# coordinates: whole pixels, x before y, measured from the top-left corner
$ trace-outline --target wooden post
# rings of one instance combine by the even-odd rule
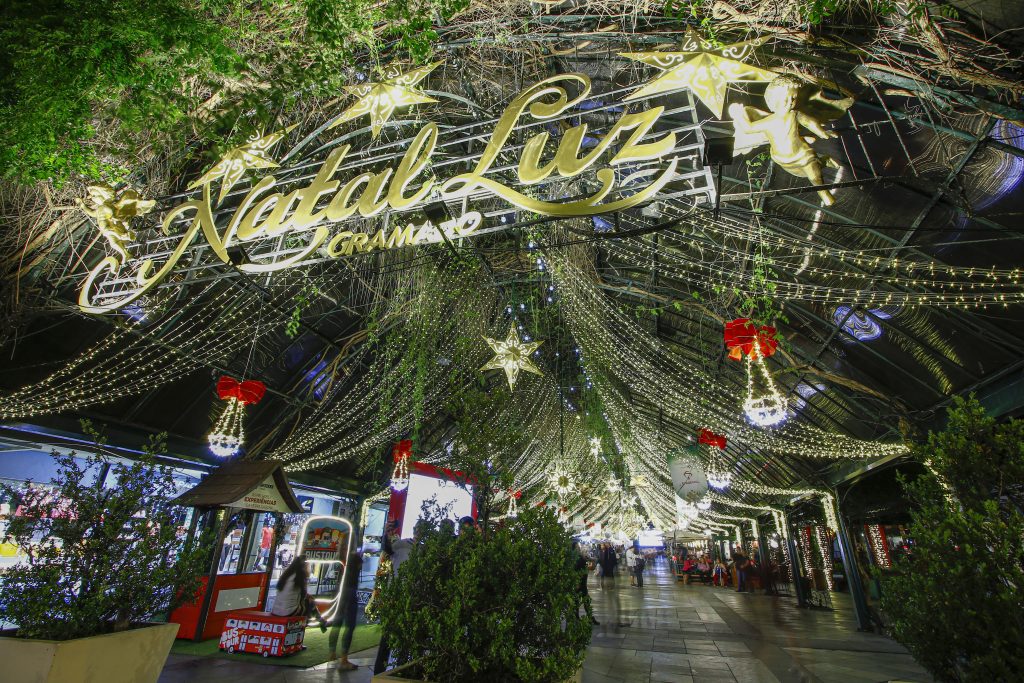
[[[274,513],[275,522],[274,527],[274,533],[267,562],[266,570],[266,589],[261,596],[259,607],[260,612],[266,610],[273,573],[276,565],[276,558],[280,540],[283,536],[284,532],[284,515],[281,513]]]
[[[214,593],[215,584],[220,562],[225,534],[228,521],[231,515],[229,509],[222,509],[222,515],[217,525],[217,530],[215,536],[215,543],[212,550],[207,582],[202,601],[195,634],[193,639],[196,643],[201,641],[211,606]]]

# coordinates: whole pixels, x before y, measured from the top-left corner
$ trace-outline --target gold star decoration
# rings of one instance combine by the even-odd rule
[[[640,474],[632,477],[631,482],[633,486],[637,488],[641,488],[650,487],[650,483],[644,474]]]
[[[356,102],[343,112],[328,128],[329,129],[364,115],[370,115],[372,135],[375,139],[378,135],[397,107],[436,102],[437,100],[424,94],[414,87],[443,62],[438,61],[403,73],[395,63],[385,68],[380,81],[369,82],[354,86],[346,86],[345,90],[358,98]]]
[[[772,80],[776,74],[743,61],[759,46],[768,40],[764,38],[718,47],[702,39],[692,28],[685,35],[678,51],[625,53],[619,55],[663,69],[662,74],[627,97],[627,101],[686,87],[720,119],[723,113],[728,84],[734,82],[766,82]]]
[[[520,370],[525,371],[538,375],[542,375],[541,371],[533,364],[529,357],[543,342],[521,342],[513,323],[505,340],[497,340],[487,337],[483,337],[495,353],[495,357],[482,367],[481,371],[500,369],[505,371],[510,388],[514,388]]]
[[[191,190],[210,183],[219,178],[221,179],[221,187],[218,202],[222,201],[231,189],[249,169],[274,168],[279,165],[267,156],[267,151],[298,124],[294,124],[283,130],[263,136],[255,135],[245,144],[230,150],[206,173],[187,187]]]

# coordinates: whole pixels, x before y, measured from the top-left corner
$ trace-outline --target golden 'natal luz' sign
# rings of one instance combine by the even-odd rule
[[[423,207],[428,201],[450,201],[490,195],[521,209],[548,216],[579,217],[621,210],[650,201],[674,176],[679,158],[671,158],[645,177],[650,181],[638,188],[634,183],[627,193],[616,187],[615,166],[664,157],[674,150],[677,138],[673,131],[642,143],[666,109],[662,106],[624,114],[599,138],[583,123],[565,130],[551,159],[543,159],[550,132],[542,131],[529,136],[518,155],[515,184],[507,184],[491,172],[516,129],[561,116],[588,98],[592,84],[584,74],[553,75],[516,95],[498,120],[474,169],[442,181],[427,173],[440,136],[437,123],[427,123],[417,132],[397,164],[343,178],[335,177],[352,150],[347,143],[328,153],[311,182],[286,192],[278,191],[278,180],[271,174],[254,183],[232,212],[217,214],[208,179],[218,174],[225,180],[243,166],[226,166],[204,175],[201,195],[178,204],[165,215],[161,228],[169,236],[173,225],[186,225],[171,252],[139,259],[134,286],[120,294],[97,296],[94,291],[100,278],[124,277],[119,256],[107,256],[87,275],[78,300],[83,311],[97,313],[115,310],[141,297],[169,277],[199,234],[218,259],[228,264],[230,247],[284,236],[304,238],[301,248],[271,262],[237,264],[239,271],[268,272],[294,267],[318,252],[332,258],[431,242],[471,235],[482,225],[481,213],[471,211],[435,227],[430,221],[417,225],[411,223],[372,234],[342,230],[334,233],[330,227],[358,217],[371,218],[387,211],[402,213]],[[572,178],[592,169],[598,185],[588,196],[554,203],[528,195],[525,190],[552,177]],[[227,215],[220,227],[214,216]],[[249,168],[277,166],[271,162]]]

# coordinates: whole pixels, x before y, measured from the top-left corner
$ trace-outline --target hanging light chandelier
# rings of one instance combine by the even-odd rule
[[[775,353],[777,346],[776,329],[771,326],[756,327],[748,318],[739,318],[726,323],[724,331],[724,340],[729,352],[729,357],[736,360],[746,359],[747,390],[742,406],[744,413],[750,422],[758,426],[767,427],[779,425],[788,418],[788,399],[780,393],[764,359]]]
[[[708,460],[707,477],[708,485],[719,490],[723,490],[731,484],[733,474],[727,470],[722,461],[721,453],[727,445],[727,438],[723,435],[717,434],[708,429],[701,429],[698,440],[699,444],[708,446]]]
[[[522,490],[509,490],[509,505],[505,516],[514,518],[517,517],[518,512],[517,507],[517,501],[522,497]]]
[[[241,381],[229,376],[222,376],[217,383],[217,395],[227,403],[208,436],[209,449],[214,455],[225,458],[237,455],[244,443],[244,428],[245,406],[258,403],[265,395],[266,387],[262,382],[254,380]]]
[[[709,470],[708,477],[708,484],[714,488],[721,490],[728,488],[731,483],[732,479],[731,473],[724,471],[719,471]]]
[[[410,471],[409,467],[411,456],[412,440],[402,440],[395,445],[393,451],[394,467],[391,479],[391,489],[398,492],[404,491],[408,487],[410,479]]]

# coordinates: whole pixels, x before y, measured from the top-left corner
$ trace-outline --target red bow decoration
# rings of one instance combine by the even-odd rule
[[[393,456],[394,462],[398,462],[404,458],[411,458],[412,440],[402,440],[395,445],[393,451]]]
[[[521,499],[522,495],[522,490],[517,490],[511,494],[512,496],[513,497],[517,500]]]
[[[592,528],[595,526],[595,522],[591,522],[587,524],[586,528]]]
[[[722,450],[726,449],[727,440],[725,435],[716,434],[707,428],[700,430],[698,442],[700,444],[705,444],[716,447]]]
[[[241,382],[231,376],[222,376],[217,383],[217,393],[222,400],[235,399],[244,404],[256,404],[264,397],[266,390],[264,383],[256,380],[248,380]]]
[[[725,346],[730,350],[729,357],[735,360],[741,360],[744,354],[751,355],[756,342],[761,357],[768,357],[774,354],[777,348],[776,329],[772,326],[765,326],[757,327],[747,318],[739,318],[725,323],[724,334]]]

